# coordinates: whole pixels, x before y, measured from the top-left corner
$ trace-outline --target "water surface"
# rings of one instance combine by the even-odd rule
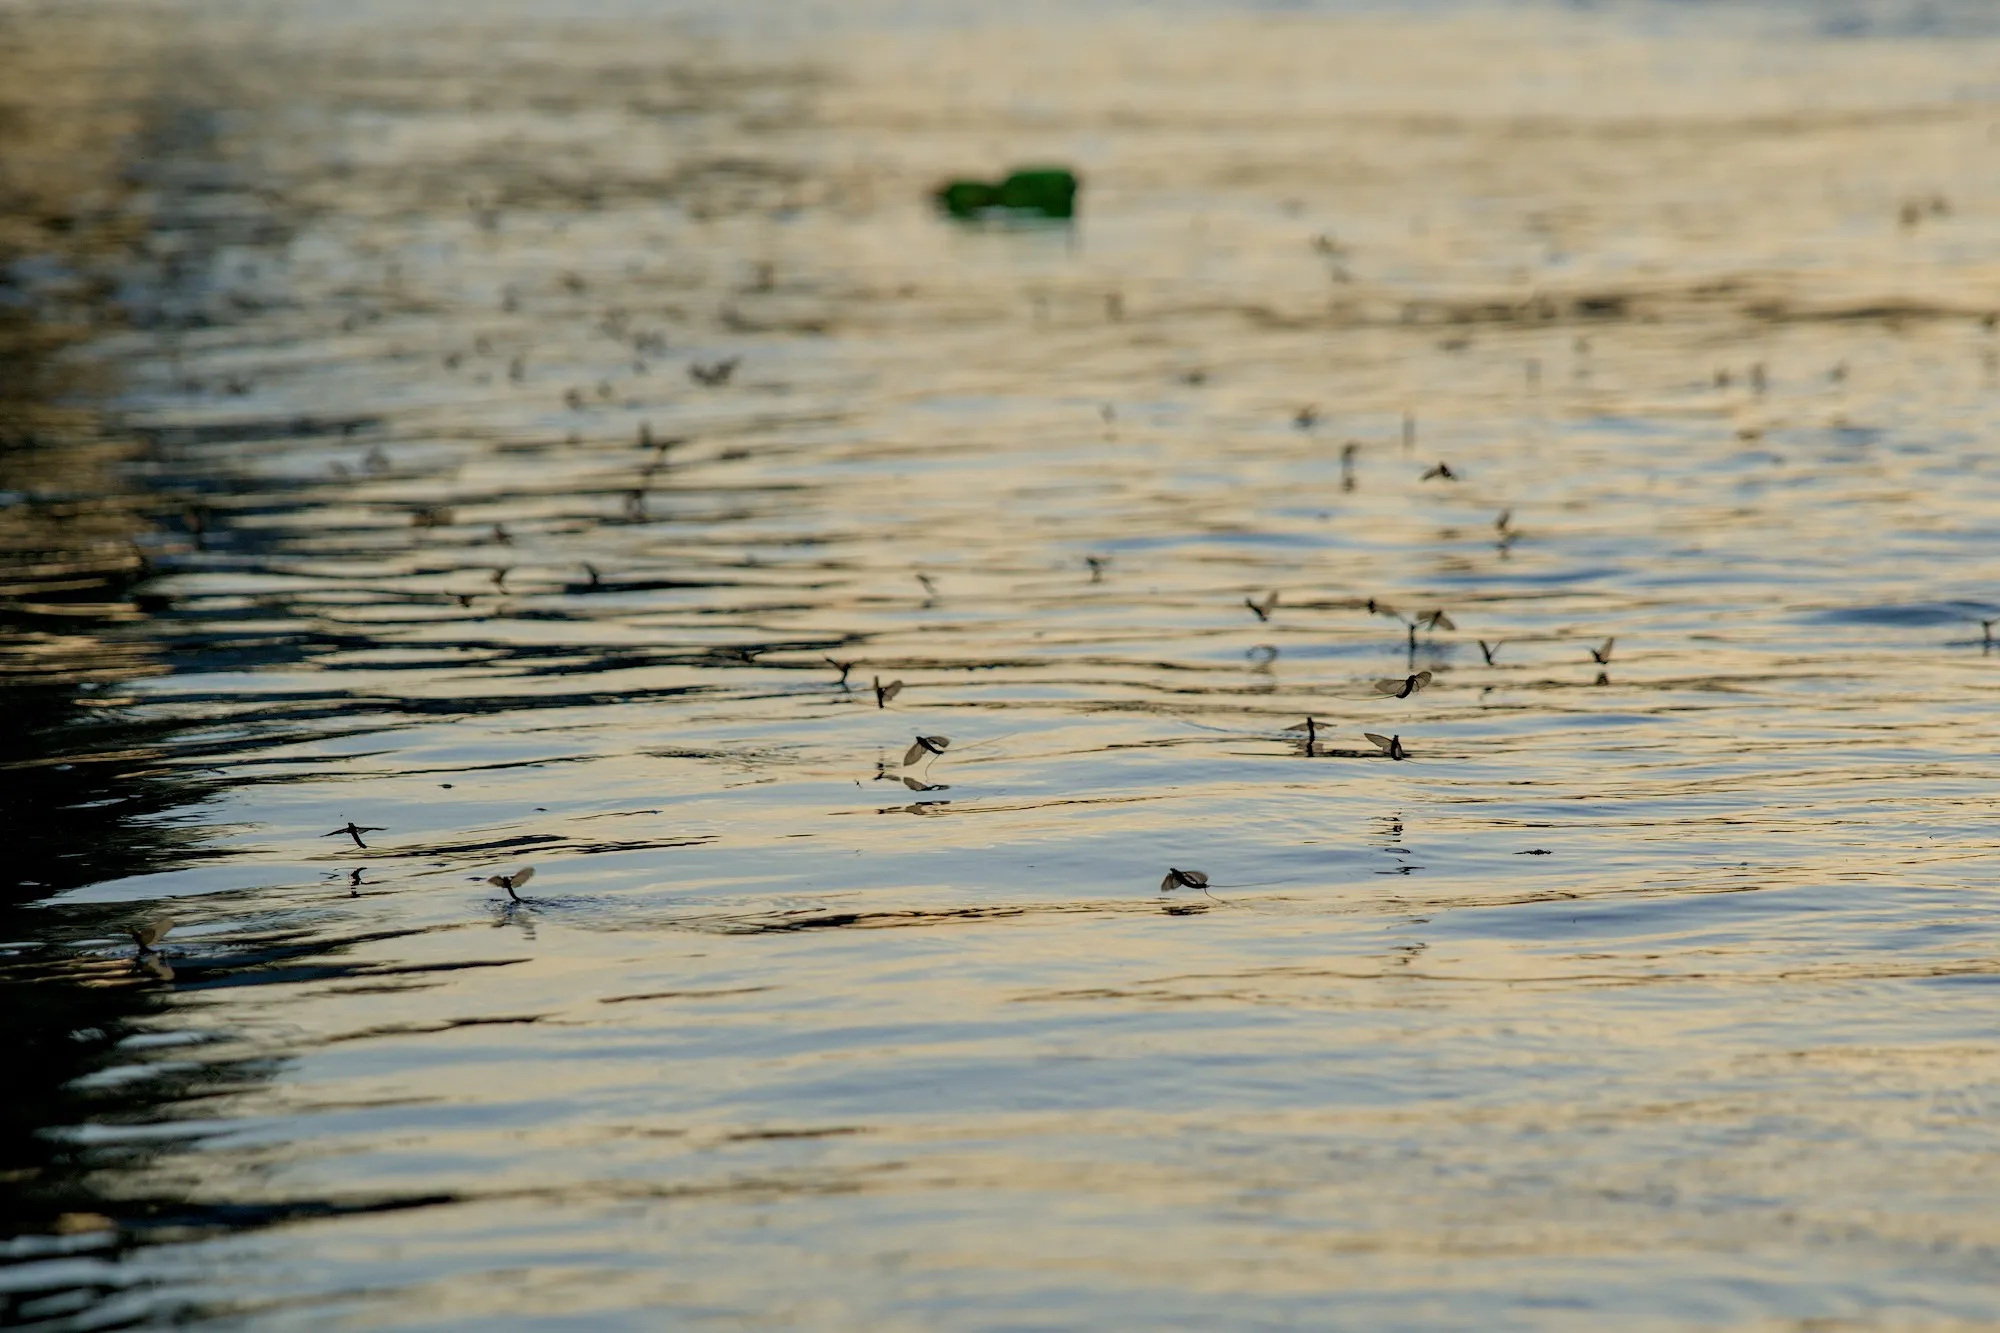
[[[1999,920],[1991,890],[2000,355],[1995,50],[1977,22],[1887,8],[1453,9],[820,7],[782,22],[717,6],[182,8],[139,187],[152,238],[121,274],[128,329],[93,339],[146,566],[58,670],[9,676],[9,712],[42,719],[7,771],[56,850],[20,871],[6,977],[43,1047],[6,1281],[10,1315],[56,1329],[167,1322],[267,1328],[753,1328],[1989,1326],[1994,1297]],[[1071,162],[1086,182],[1076,227],[953,227],[925,204],[940,177]],[[124,931],[165,913],[167,977],[136,967]],[[1401,700],[1372,687],[1423,669],[1430,687]],[[532,864],[521,904],[485,880]],[[1208,890],[1159,887],[1170,866],[1205,872]],[[905,769],[915,735],[951,743]]]

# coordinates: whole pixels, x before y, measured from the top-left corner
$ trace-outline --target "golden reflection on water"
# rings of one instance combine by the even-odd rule
[[[1756,1325],[1818,1319],[1954,1326],[1998,1317],[1991,1294],[1994,1044],[1980,995],[2000,964],[1989,899],[1995,370],[1994,50],[1986,38],[1825,40],[1793,13],[1231,13],[821,14],[780,38],[693,10],[541,23],[504,14],[201,28],[224,119],[215,139],[151,165],[160,237],[137,330],[100,345],[131,378],[123,408],[181,522],[154,543],[170,674],[126,683],[118,706],[181,728],[133,763],[232,783],[188,813],[226,859],[80,890],[79,908],[174,900],[174,1001],[112,1079],[169,1066],[233,1072],[173,1111],[199,1138],[113,1177],[114,1192],[270,1207],[271,1229],[162,1231],[129,1270],[165,1295],[274,1326],[713,1322],[823,1327]],[[1086,182],[1076,230],[949,227],[924,202],[940,177],[1070,161]],[[1156,889],[1169,865],[1205,872],[1209,891]],[[384,827],[365,851],[321,834],[347,822]],[[533,864],[521,906],[483,882]],[[1371,687],[1423,669],[1434,682],[1403,700]],[[915,735],[952,743],[905,770]],[[739,356],[726,385],[687,373]]]

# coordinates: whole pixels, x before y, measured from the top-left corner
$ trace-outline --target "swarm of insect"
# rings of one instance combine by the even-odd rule
[[[1400,735],[1386,737],[1375,733],[1364,733],[1365,738],[1375,745],[1390,759],[1400,761],[1409,757],[1400,740]]]
[[[873,679],[873,687],[879,709],[886,709],[887,704],[895,699],[903,688],[903,683],[900,679],[884,684],[876,675]]]
[[[1401,699],[1407,698],[1429,685],[1433,678],[1433,673],[1426,669],[1402,678],[1386,678],[1376,680],[1372,685],[1376,693]]]
[[[523,902],[516,891],[527,884],[535,874],[535,867],[527,866],[511,874],[501,874],[488,877],[486,882],[493,886],[503,888],[514,902]]]
[[[1160,884],[1160,892],[1168,892],[1182,888],[1206,890],[1209,882],[1206,872],[1170,868]]]
[[[1268,621],[1272,612],[1278,604],[1281,594],[1274,589],[1261,602],[1246,596],[1244,603],[1257,617],[1260,622]]]
[[[948,737],[918,735],[904,755],[903,763],[905,767],[916,764],[927,755],[932,756],[940,755],[951,743]]]

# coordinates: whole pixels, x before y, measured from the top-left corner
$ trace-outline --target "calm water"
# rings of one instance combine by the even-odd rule
[[[102,607],[10,618],[6,794],[17,857],[3,968],[9,1028],[30,1052],[11,1111],[4,1309],[35,1327],[807,1329],[1990,1327],[2000,1320],[2000,1053],[1994,841],[2000,594],[2000,53],[1977,8],[1376,9],[547,4],[184,8],[157,71],[141,201],[154,233],[117,291],[134,324],[82,354],[109,374],[98,493],[128,496],[150,571]],[[1069,162],[1086,180],[1075,229],[949,226],[924,201],[939,178]],[[148,969],[124,932],[165,914],[178,923]],[[1430,687],[1401,700],[1372,687],[1423,669]],[[518,906],[485,878],[534,866]],[[1169,866],[1205,872],[1210,888],[1160,890]],[[687,369],[741,358],[715,387]],[[902,767],[919,733],[951,744]]]

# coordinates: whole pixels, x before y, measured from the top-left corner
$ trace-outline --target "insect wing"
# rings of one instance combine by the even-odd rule
[[[1394,738],[1374,733],[1364,733],[1365,738],[1384,752],[1390,752],[1396,747],[1396,739]]]
[[[171,918],[161,918],[148,923],[132,932],[135,939],[143,949],[152,949],[176,924]]]
[[[903,765],[907,767],[916,763],[928,751],[921,737],[912,744],[906,752],[903,759]]]
[[[536,870],[533,866],[524,867],[510,877],[510,887],[517,889],[527,884],[534,875]]]

